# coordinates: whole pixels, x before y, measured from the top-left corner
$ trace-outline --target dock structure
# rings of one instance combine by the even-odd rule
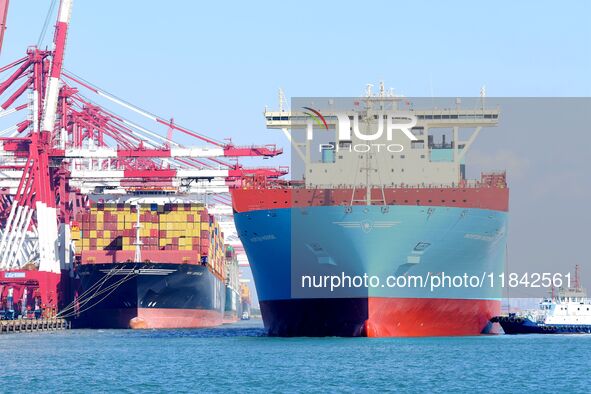
[[[65,319],[57,318],[44,318],[42,319],[27,319],[5,320],[0,321],[0,334],[11,333],[16,333],[48,331],[65,330],[71,328],[71,323]]]

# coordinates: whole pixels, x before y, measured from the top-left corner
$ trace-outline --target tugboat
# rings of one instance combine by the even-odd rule
[[[539,304],[539,309],[495,317],[490,321],[499,323],[506,334],[591,334],[591,299],[587,298],[585,289],[580,286],[579,273],[579,267],[577,264],[574,287],[568,288],[560,288],[556,295],[552,294],[552,297],[543,299]]]

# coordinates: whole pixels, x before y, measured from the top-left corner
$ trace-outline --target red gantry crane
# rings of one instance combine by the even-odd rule
[[[239,157],[273,157],[283,152],[274,145],[239,146],[211,138],[153,114],[127,102],[64,70],[63,63],[72,4],[72,0],[60,0],[52,50],[44,50],[34,46],[29,48],[24,57],[0,68],[0,118],[29,113],[0,132],[0,269],[3,273],[0,283],[0,302],[8,287],[21,286],[20,291],[10,296],[17,300],[31,285],[45,305],[56,309],[70,270],[69,226],[76,211],[86,206],[88,194],[122,194],[139,191],[162,191],[186,194],[217,194],[211,198],[222,204],[229,204],[228,189],[239,186],[246,179],[277,178],[288,173],[288,168],[247,168],[237,163]],[[124,110],[153,122],[153,126],[145,126],[100,105],[86,96],[94,96],[120,106]],[[180,132],[195,141],[200,146],[186,146],[172,139],[172,130]],[[0,0],[0,49],[6,20],[7,0]],[[168,128],[168,133],[164,137],[152,127]]]

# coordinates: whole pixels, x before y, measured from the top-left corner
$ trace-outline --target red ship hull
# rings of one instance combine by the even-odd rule
[[[476,208],[500,211],[508,211],[509,195],[509,189],[505,186],[482,185],[478,187],[445,187],[411,188],[403,187],[379,189],[371,189],[371,201],[385,201],[387,205],[437,206],[467,208]],[[232,189],[233,203],[233,208],[238,213],[256,210],[321,206],[350,205],[364,205],[366,191],[362,189],[314,189],[263,188],[259,189]]]
[[[163,328],[167,329],[178,328],[191,328],[198,327],[202,328],[213,327],[223,324],[223,315],[219,311],[205,310],[183,309],[142,308],[138,308],[136,317],[132,318],[128,323],[130,328],[135,329],[158,329]]]
[[[334,299],[298,299],[260,302],[265,326],[271,336],[333,336],[356,337],[413,337],[436,336],[469,336],[487,333],[490,328],[489,320],[500,312],[500,301],[488,300],[395,298],[370,298]]]
[[[478,335],[486,332],[489,325],[489,320],[500,313],[500,301],[496,300],[437,299],[422,299],[412,298],[406,299],[368,298],[368,318],[365,324],[365,335],[369,337],[446,336],[461,336]]]

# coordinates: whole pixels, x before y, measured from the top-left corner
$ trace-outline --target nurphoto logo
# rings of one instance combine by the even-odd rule
[[[374,119],[377,120],[377,130],[372,132],[368,129],[364,134],[359,128],[359,113],[349,114],[345,112],[340,112],[334,113],[338,124],[338,141],[352,141],[353,134],[358,141],[377,141],[382,139],[385,133],[387,141],[393,141],[393,136],[395,131],[400,131],[411,141],[418,141],[417,137],[410,131],[417,123],[417,117],[407,112],[393,111],[378,111],[374,113]],[[375,143],[371,144],[361,143],[357,143],[344,146],[329,144],[319,144],[319,151],[330,149],[338,151],[344,148],[349,151],[362,152],[367,152],[375,148],[378,152],[384,149],[390,152],[401,152],[405,148],[400,144],[393,144]],[[304,113],[312,120],[308,123],[307,130],[307,140],[310,141],[314,139],[314,129],[312,121],[322,128],[328,130],[329,126],[327,121],[320,111],[310,107],[301,107],[305,110]]]

